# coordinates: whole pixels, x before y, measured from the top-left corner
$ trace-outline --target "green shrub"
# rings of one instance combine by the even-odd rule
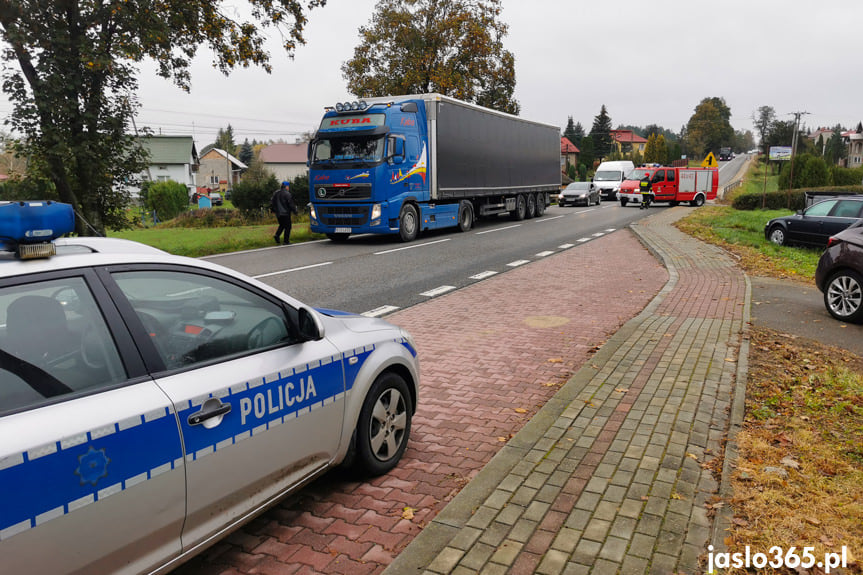
[[[147,191],[145,205],[148,211],[155,211],[159,219],[164,221],[175,218],[179,214],[188,209],[189,201],[189,192],[187,187],[183,184],[169,180],[167,181],[153,182],[147,187]]]
[[[793,162],[793,188],[809,188],[829,186],[831,183],[830,173],[827,164],[823,158],[814,156],[810,154],[801,154],[796,156]],[[792,162],[784,162],[779,177],[779,189],[786,189],[790,187],[790,182],[792,174]]]
[[[279,187],[280,183],[272,174],[266,178],[258,179],[244,179],[233,187],[231,201],[239,210],[245,214],[251,214],[269,210],[270,202],[272,195]]]
[[[863,183],[863,168],[850,169],[837,166],[831,167],[832,183],[835,186],[861,186]],[[862,189],[856,193],[863,193]]]
[[[805,208],[805,192],[802,190],[793,190],[789,193],[788,189],[763,193],[742,193],[735,196],[732,202],[732,207],[737,210],[759,210],[763,208],[772,210],[785,209],[790,209],[796,211]]]

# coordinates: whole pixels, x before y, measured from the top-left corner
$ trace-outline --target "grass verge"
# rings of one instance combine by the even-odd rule
[[[199,257],[221,253],[261,248],[274,245],[273,236],[277,227],[275,223],[262,225],[189,228],[181,228],[173,227],[168,223],[149,228],[142,228],[109,233],[111,237],[132,240],[161,249],[172,254],[193,257]],[[294,222],[291,237],[291,242],[304,242],[323,238],[326,236],[310,233],[307,217],[305,221]]]
[[[690,215],[678,222],[677,227],[686,233],[702,240],[722,247],[736,256],[742,268],[749,274],[784,278],[812,284],[816,266],[822,250],[799,247],[779,246],[767,241],[764,236],[764,226],[770,219],[791,213],[790,211],[776,210],[740,211],[724,205],[710,205],[696,210]]]
[[[725,540],[731,553],[744,553],[747,545],[753,552],[767,553],[775,546],[786,552],[795,546],[798,558],[806,546],[812,548],[813,555],[821,561],[827,553],[841,553],[844,546],[850,565],[840,573],[863,573],[863,411],[863,359],[842,350],[792,338],[786,334],[754,327],[750,332],[749,372],[744,425],[737,437],[739,459],[732,475],[734,520]],[[825,573],[820,568],[805,570],[767,567],[758,573]],[[744,573],[748,571],[731,569],[724,573]]]

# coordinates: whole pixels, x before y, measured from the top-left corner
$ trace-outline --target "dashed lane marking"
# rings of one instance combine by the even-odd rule
[[[366,317],[379,317],[395,311],[401,308],[395,306],[385,305],[369,311],[360,314]]]
[[[453,290],[457,288],[454,286],[444,285],[425,292],[420,293],[419,295],[429,297],[434,297]]]

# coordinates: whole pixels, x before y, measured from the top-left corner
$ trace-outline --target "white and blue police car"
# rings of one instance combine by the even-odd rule
[[[3,573],[165,573],[283,497],[337,465],[351,463],[371,475],[386,473],[396,465],[406,447],[418,398],[419,366],[415,344],[407,332],[382,320],[310,308],[275,289],[232,270],[204,261],[179,257],[133,242],[102,238],[60,238],[75,228],[71,206],[52,202],[0,202],[0,310],[0,569]]]

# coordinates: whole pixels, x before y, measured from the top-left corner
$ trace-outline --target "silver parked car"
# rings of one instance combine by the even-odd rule
[[[588,206],[601,203],[601,196],[599,188],[592,182],[573,182],[560,192],[558,198],[558,205],[562,207],[568,205],[583,205]]]
[[[0,491],[0,571],[7,573],[145,573],[169,571],[284,496],[336,466],[350,461],[370,475],[385,473],[397,464],[407,445],[418,398],[419,366],[415,344],[407,332],[382,320],[310,308],[271,287],[229,269],[201,260],[177,257],[137,243],[101,238],[50,239],[72,229],[73,216],[69,205],[46,203],[0,203],[0,245],[16,252],[0,253]]]

